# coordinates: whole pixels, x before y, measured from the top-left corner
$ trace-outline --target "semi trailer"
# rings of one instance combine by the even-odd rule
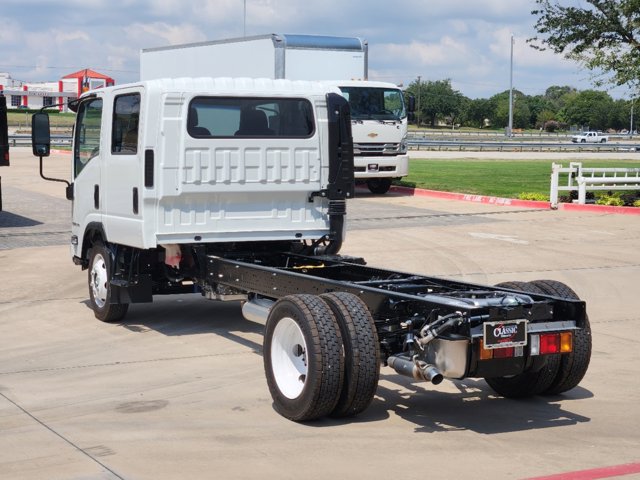
[[[512,398],[561,393],[576,387],[587,371],[591,354],[591,332],[585,304],[567,285],[551,280],[483,285],[372,267],[362,258],[339,254],[346,232],[347,203],[354,195],[352,124],[349,104],[337,88],[319,82],[217,78],[182,78],[145,81],[87,92],[69,106],[77,112],[67,197],[73,202],[70,245],[72,261],[87,272],[89,303],[99,321],[118,322],[124,318],[131,303],[151,302],[156,295],[198,293],[211,300],[239,302],[244,318],[265,323],[263,354],[265,374],[276,412],[294,421],[358,415],[370,405],[377,388],[381,366],[389,366],[399,374],[437,385],[445,379],[483,378],[497,393]],[[40,158],[40,172],[50,151],[49,119],[45,111],[32,118],[33,153]],[[279,115],[278,123],[268,124],[268,115]]]
[[[360,38],[307,35],[272,34],[198,43],[143,49],[140,56],[140,80],[170,77],[242,77],[321,81],[338,86],[351,105],[355,179],[366,183],[371,193],[384,194],[389,190],[393,179],[408,175],[407,133],[408,119],[414,108],[413,98],[406,102],[402,90],[392,83],[368,81],[368,42]],[[274,116],[269,120],[278,121]]]

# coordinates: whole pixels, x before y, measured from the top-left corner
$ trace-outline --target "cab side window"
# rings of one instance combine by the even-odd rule
[[[133,155],[137,153],[138,149],[140,102],[141,97],[138,92],[133,94],[127,94],[116,97],[114,101],[114,106],[112,132],[111,153],[116,154]]]
[[[255,138],[309,138],[313,136],[315,131],[315,122],[313,114],[313,109],[309,100],[297,98],[267,98],[205,97],[201,96],[193,99],[190,103],[187,124],[188,133],[194,138],[230,138],[234,137]]]
[[[100,153],[100,142],[101,122],[103,103],[102,99],[97,98],[86,102],[82,102],[78,110],[75,134],[74,165],[74,177],[78,176],[87,164]]]

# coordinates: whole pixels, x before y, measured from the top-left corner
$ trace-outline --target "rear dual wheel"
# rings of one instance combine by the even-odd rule
[[[587,316],[583,328],[574,332],[573,342],[573,352],[560,356],[560,363],[558,372],[551,385],[543,392],[550,395],[563,393],[577,386],[583,378],[587,371],[589,366],[592,348],[592,338],[590,324]],[[531,283],[548,295],[569,299],[579,300],[579,296],[569,287],[565,284],[554,280],[539,280]]]
[[[288,296],[281,299],[273,306],[266,323],[264,346],[264,362],[266,378],[276,411],[285,417],[295,421],[309,421],[329,415],[340,416],[354,415],[364,410],[371,402],[377,385],[379,368],[379,351],[373,323],[366,307],[358,297],[344,293],[332,293],[320,297],[306,294]]]
[[[577,386],[584,376],[588,368],[591,354],[591,329],[587,318],[583,329],[575,331],[573,349],[572,353],[561,355],[547,355],[545,364],[539,369],[526,371],[515,376],[490,378],[485,379],[492,389],[501,395],[510,398],[523,398],[541,394],[546,395],[558,394],[569,390]],[[569,287],[563,283],[551,280],[539,280],[531,282],[507,282],[501,283],[495,286],[525,292],[548,295],[570,299],[579,299],[576,293]]]

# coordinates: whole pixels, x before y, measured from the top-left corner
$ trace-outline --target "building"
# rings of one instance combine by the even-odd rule
[[[7,97],[7,109],[38,109],[45,107],[57,105],[60,111],[67,111],[66,103],[78,97],[87,90],[115,85],[114,79],[90,69],[84,69],[67,75],[57,81],[49,82],[28,82],[13,79],[9,73],[0,73],[0,92]]]

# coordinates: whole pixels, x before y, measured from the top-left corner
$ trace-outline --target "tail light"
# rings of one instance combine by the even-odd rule
[[[571,353],[573,350],[573,336],[572,332],[555,333],[537,334],[531,334],[529,338],[529,354],[533,356],[539,355]],[[487,360],[522,356],[522,347],[518,347],[518,351],[515,347],[507,348],[485,349],[483,341],[479,340],[479,360]]]

